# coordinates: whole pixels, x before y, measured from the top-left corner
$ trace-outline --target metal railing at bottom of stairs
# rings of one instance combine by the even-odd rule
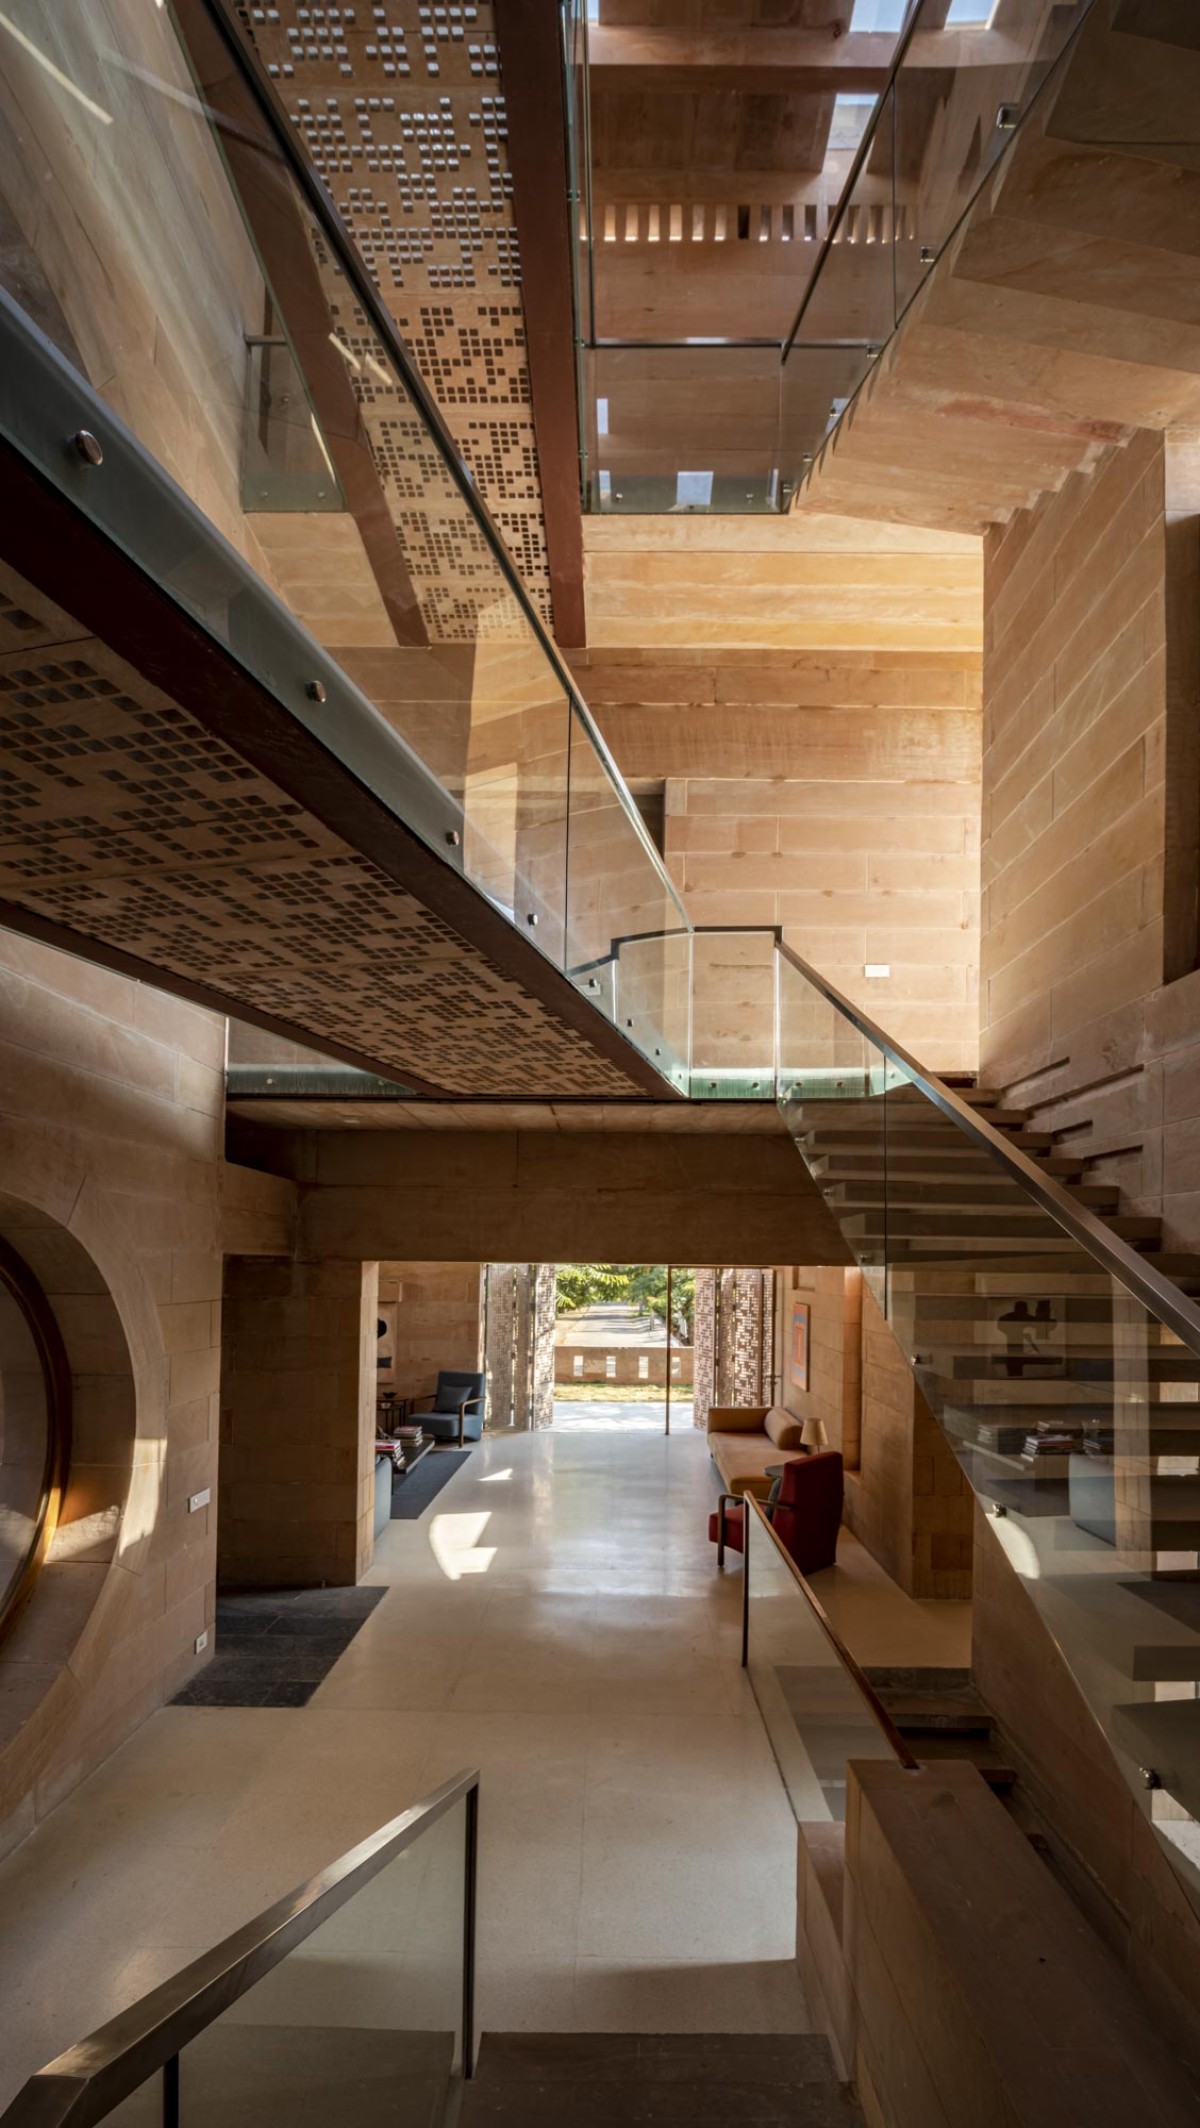
[[[463,2082],[473,2074],[479,1771],[457,1774],[32,2076],[0,2118],[4,2128],[70,2128],[116,2119],[125,2128],[209,2128],[257,2110],[262,2119],[332,2124],[343,2119],[452,2122]]]

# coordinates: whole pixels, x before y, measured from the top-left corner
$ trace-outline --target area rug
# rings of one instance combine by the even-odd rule
[[[469,1448],[450,1450],[435,1450],[426,1455],[404,1476],[394,1475],[391,1519],[417,1520],[472,1452]]]
[[[305,1705],[387,1590],[379,1585],[312,1590],[253,1591],[216,1598],[214,1659],[176,1696],[172,1704],[220,1707],[297,1707]]]

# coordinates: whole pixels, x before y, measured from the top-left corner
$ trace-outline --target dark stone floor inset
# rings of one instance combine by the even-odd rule
[[[386,1591],[378,1586],[313,1590],[253,1591],[217,1596],[214,1658],[173,1700],[174,1705],[237,1707],[297,1707],[305,1705]]]

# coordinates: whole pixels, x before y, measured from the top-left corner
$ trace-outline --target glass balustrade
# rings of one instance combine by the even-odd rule
[[[784,501],[780,489],[780,365],[777,341],[750,344],[600,345],[585,351],[584,382],[589,509],[599,514],[744,515],[778,512]]]
[[[823,441],[869,373],[872,358],[882,349],[1080,30],[1095,0],[1016,0],[1002,6],[984,0],[917,0],[900,39],[889,77],[859,143],[783,350],[781,481],[790,488],[801,482]],[[812,408],[813,342],[860,342],[857,361],[848,361],[819,423]]]
[[[5,2128],[64,2128],[76,2120],[119,2123],[122,2128],[221,2128],[240,2121],[286,2119],[291,2128],[324,2128],[332,2120],[453,2128],[474,2062],[474,1983],[478,1773],[453,1779],[30,2078],[3,2116]]]
[[[1115,1193],[1088,1183],[1049,1138],[1001,1111],[988,1123],[971,1101],[929,1077],[854,1006],[783,950],[779,959],[779,1100],[792,1137],[870,1285],[1000,1544],[1104,1733],[1131,1790],[1193,1896],[1200,1892],[1200,1311],[1189,1297],[1195,1266],[1153,1253],[1158,1223],[1135,1216],[1096,1218],[1096,1209],[1115,1211]],[[1188,1282],[1183,1292],[1170,1282],[1173,1267]]]
[[[561,658],[477,494],[474,476],[422,385],[371,280],[219,0],[113,0],[109,7],[16,0],[0,18],[0,220],[0,432],[336,755],[560,970],[569,962],[568,904],[605,899],[602,880],[569,884],[568,818],[603,794],[615,876],[643,875],[635,900],[688,925]],[[647,989],[629,1037],[647,1056],[676,1050]],[[630,929],[624,885],[600,927],[611,941]],[[71,448],[70,437],[94,430],[100,463]]]
[[[857,1685],[844,1649],[839,1649],[824,1626],[813,1595],[771,1529],[768,1508],[749,1498],[744,1502],[744,1662],[795,1816],[801,1824],[845,1820],[848,1760],[882,1759],[912,1763],[906,1750],[872,1695]]]

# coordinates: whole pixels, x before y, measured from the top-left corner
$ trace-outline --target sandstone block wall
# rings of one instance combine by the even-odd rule
[[[0,933],[0,1227],[37,1273],[59,1320],[74,1377],[75,1441],[69,1488],[55,1548],[27,1612],[5,1643],[10,1728],[0,1735],[0,1847],[18,1839],[200,1666],[194,1639],[212,1624],[216,1518],[211,1507],[189,1514],[188,1496],[216,1483],[221,1284],[219,1180],[222,1154],[224,1025],[215,1016],[46,948]]]

